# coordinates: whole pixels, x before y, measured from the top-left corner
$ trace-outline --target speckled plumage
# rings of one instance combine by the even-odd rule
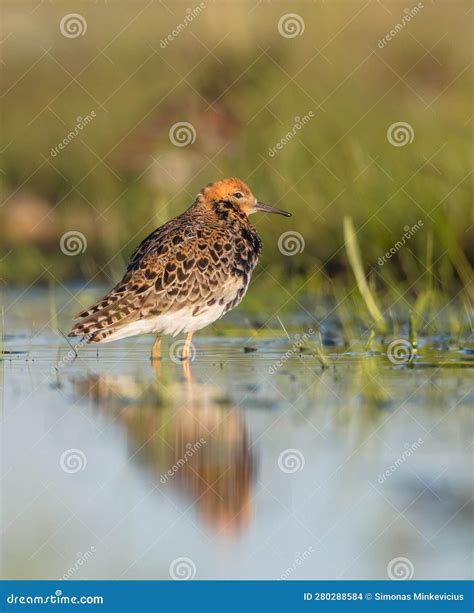
[[[262,248],[262,243],[255,229],[248,220],[248,215],[255,211],[282,212],[257,202],[246,185],[237,179],[229,179],[208,185],[198,195],[193,205],[183,213],[152,232],[132,254],[124,277],[103,299],[77,315],[77,321],[69,336],[85,336],[88,342],[103,342],[149,332],[175,335],[181,332],[193,332],[209,324],[240,303],[247,289],[252,272],[258,261]]]

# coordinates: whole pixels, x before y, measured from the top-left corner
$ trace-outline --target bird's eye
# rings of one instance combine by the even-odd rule
[[[240,192],[235,192],[234,195],[234,197],[239,198],[239,199],[243,197],[243,194]]]

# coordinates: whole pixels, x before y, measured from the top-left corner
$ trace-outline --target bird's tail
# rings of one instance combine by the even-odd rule
[[[82,337],[88,343],[108,342],[106,340],[113,340],[112,336],[116,337],[120,336],[120,330],[126,324],[131,322],[137,317],[137,313],[130,301],[125,297],[117,299],[113,301],[106,297],[101,301],[88,309],[80,313],[76,318],[78,320],[68,335],[70,337]]]

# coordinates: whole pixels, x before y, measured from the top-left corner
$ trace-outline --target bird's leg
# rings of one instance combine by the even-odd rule
[[[193,383],[192,382],[192,377],[189,360],[185,360],[184,362],[183,360],[183,373],[185,381],[189,384]]]
[[[154,360],[159,360],[161,357],[160,344],[161,346],[161,337],[159,336],[158,335],[152,347],[151,354],[151,359]]]
[[[183,361],[183,372],[185,380],[189,383],[192,383],[192,377],[190,367],[190,349],[193,332],[188,332],[186,335],[185,343],[182,351],[181,358]]]
[[[190,355],[190,351],[189,351],[193,334],[193,332],[188,332],[186,335],[185,343],[183,347],[182,354],[181,356],[183,360],[188,360]]]
[[[156,382],[159,383],[161,378],[161,360],[152,358],[151,360],[151,364]]]

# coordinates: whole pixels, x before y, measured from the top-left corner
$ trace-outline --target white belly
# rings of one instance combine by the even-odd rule
[[[187,307],[175,312],[169,314],[165,314],[157,317],[151,321],[155,323],[155,328],[151,331],[159,334],[160,330],[162,334],[175,336],[181,332],[194,332],[203,328],[220,318],[223,314],[225,309],[225,305],[214,304],[195,316],[191,315],[195,307]]]

